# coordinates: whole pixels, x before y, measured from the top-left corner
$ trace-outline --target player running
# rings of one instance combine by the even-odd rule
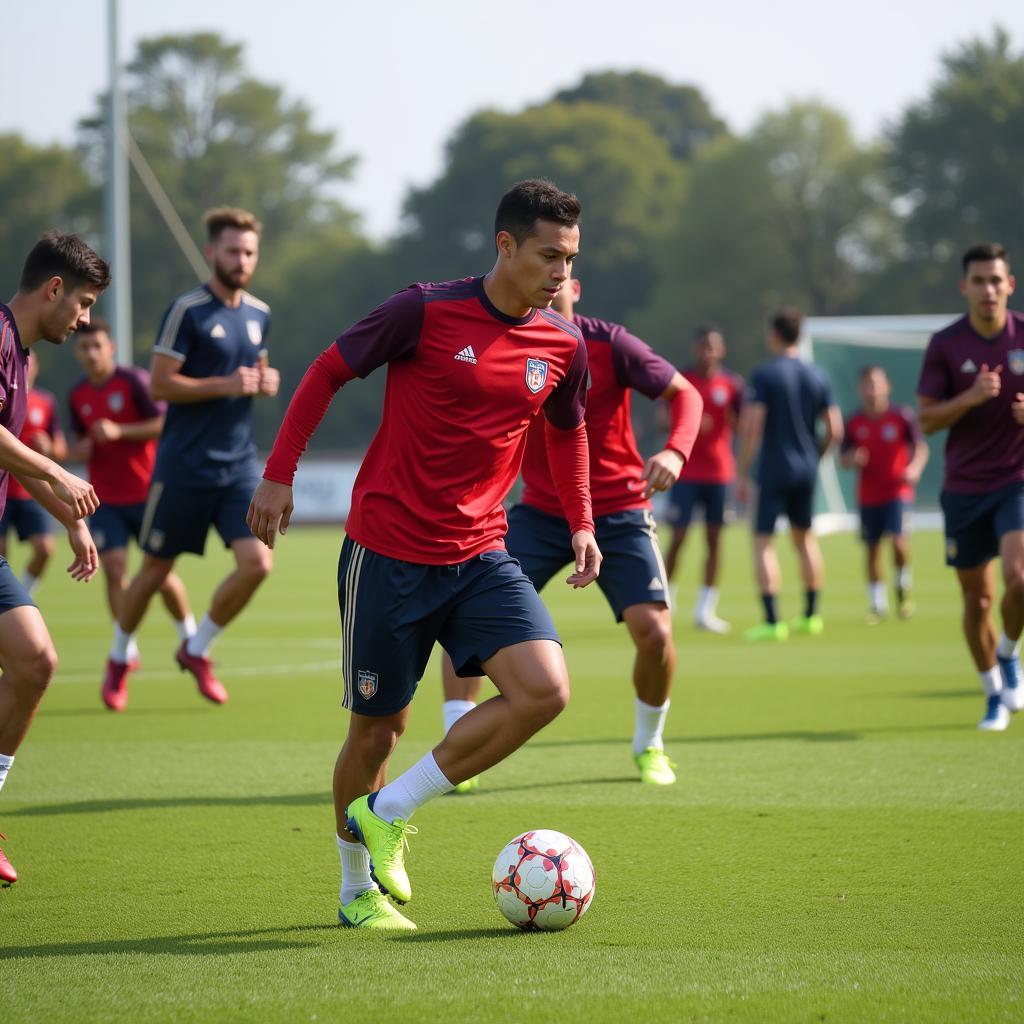
[[[76,439],[71,450],[74,458],[87,462],[89,478],[102,504],[89,521],[106,581],[107,600],[115,625],[116,644],[125,646],[130,669],[138,666],[139,654],[135,636],[122,637],[115,620],[126,583],[128,538],[138,541],[159,437],[164,421],[164,410],[149,397],[149,376],[142,368],[117,366],[115,344],[106,321],[95,316],[75,334],[74,353],[85,374],[70,390],[68,399],[72,431]],[[183,582],[175,573],[168,574],[159,591],[183,641],[196,631]],[[123,711],[127,701],[127,687],[108,690],[105,684],[100,697],[110,710]],[[108,672],[108,681],[124,680],[126,676]]]
[[[682,373],[703,399],[703,410],[698,437],[691,455],[670,492],[667,519],[672,531],[666,558],[666,570],[669,581],[673,580],[680,552],[696,507],[701,506],[705,523],[706,551],[703,579],[694,613],[696,627],[715,633],[727,633],[731,626],[717,615],[720,546],[729,487],[735,482],[735,459],[733,451],[733,435],[741,408],[744,383],[742,378],[722,366],[727,349],[722,334],[714,325],[705,325],[696,332],[693,346],[694,364]]]
[[[898,615],[906,619],[912,614],[910,552],[909,538],[904,529],[905,506],[913,501],[914,489],[928,460],[929,452],[913,410],[890,402],[891,386],[888,376],[882,366],[870,365],[862,369],[858,382],[863,407],[850,415],[845,422],[840,462],[844,467],[859,469],[858,488],[862,538],[866,544],[869,603],[868,623],[880,623],[889,613],[887,589],[881,565],[882,540],[887,534],[891,539],[896,570],[895,581]]]
[[[581,293],[577,279],[566,280],[551,306],[579,328],[586,343],[590,376],[585,418],[590,454],[590,483],[597,540],[604,558],[598,583],[618,623],[625,622],[636,651],[632,680],[636,695],[632,754],[643,783],[669,785],[676,781],[674,766],[664,751],[663,734],[669,708],[675,657],[667,580],[649,500],[651,494],[671,487],[690,455],[701,419],[701,396],[671,364],[621,325],[573,313]],[[569,531],[549,464],[543,420],[537,419],[530,425],[522,471],[524,488],[521,501],[509,512],[506,546],[538,591],[574,558]],[[632,429],[630,406],[633,390],[671,405],[671,429],[665,448],[645,461],[640,455]],[[483,681],[480,677],[459,678],[447,654],[442,658],[445,700],[443,710],[446,730],[474,707]],[[456,787],[456,792],[468,792],[480,787],[475,776]]]
[[[601,556],[594,538],[584,406],[587,378],[586,347],[577,327],[547,308],[568,279],[579,246],[579,201],[547,181],[521,181],[500,199],[495,220],[497,260],[487,276],[437,284],[416,284],[398,293],[341,335],[311,366],[292,400],[248,515],[254,533],[272,546],[293,511],[291,483],[300,456],[339,387],[388,364],[383,418],[357,477],[338,573],[343,642],[344,707],[351,709],[348,736],[335,766],[334,793],[342,877],[340,921],[349,926],[414,929],[381,893],[404,903],[412,894],[403,851],[413,811],[504,759],[562,711],[570,695],[567,670],[554,624],[531,583],[505,549],[506,518],[502,504],[519,471],[530,420],[544,413],[545,438],[576,563],[567,583],[580,588],[597,578]],[[410,704],[435,642],[441,642],[462,675],[489,675],[499,694],[464,716],[438,745],[391,783],[385,784],[388,761],[407,723]]]
[[[1024,315],[1006,308],[1015,287],[1008,251],[997,243],[975,245],[963,255],[960,288],[967,301],[968,313],[932,337],[925,355],[918,386],[919,416],[926,435],[947,428],[944,481],[941,499],[945,523],[946,563],[956,569],[963,597],[963,630],[986,696],[986,710],[978,726],[982,731],[1005,731],[1011,712],[1024,708],[1020,655],[1022,626],[1024,622],[1024,430]],[[993,560],[1000,557],[1004,589],[1000,607],[1003,630],[998,638],[991,611],[997,596]]]
[[[0,520],[0,556],[7,557],[7,537],[11,529],[15,531],[19,540],[29,545],[32,553],[22,576],[22,582],[28,593],[32,596],[55,549],[50,517],[13,475],[9,480],[6,508]],[[19,439],[26,445],[43,455],[57,462],[65,462],[67,455],[67,445],[60,423],[55,396],[47,390],[34,388],[38,372],[38,359],[30,349],[27,374],[28,390],[25,424]]]
[[[40,240],[27,256],[17,292],[7,305],[0,304],[0,513],[4,507],[10,475],[17,472],[29,494],[66,527],[74,559],[68,570],[74,580],[89,581],[98,569],[98,556],[84,518],[99,505],[92,487],[18,439],[25,424],[28,388],[27,369],[29,347],[43,340],[61,345],[73,331],[89,321],[91,307],[110,281],[108,265],[77,236],[52,232]],[[6,561],[0,556],[0,790],[55,671],[57,660],[53,643],[40,612]],[[12,884],[19,876],[4,851],[0,849],[0,882]]]
[[[817,607],[825,567],[812,527],[813,498],[819,462],[832,444],[843,439],[842,416],[834,401],[831,384],[822,370],[799,360],[798,346],[803,316],[795,309],[783,309],[770,320],[768,343],[776,357],[757,367],[751,376],[740,424],[741,441],[737,498],[744,505],[750,490],[749,471],[758,453],[757,480],[758,493],[755,520],[755,569],[766,621],[744,632],[745,640],[786,640],[791,632],[818,636],[825,626]],[[784,513],[789,519],[791,538],[799,558],[806,595],[804,613],[784,623],[777,619],[777,598],[781,585],[781,572],[774,544],[775,521]]]
[[[277,395],[279,372],[269,367],[266,347],[270,323],[270,308],[245,290],[257,266],[261,225],[250,212],[233,208],[216,208],[204,216],[209,239],[204,252],[213,272],[207,283],[177,299],[164,316],[150,364],[151,397],[169,403],[141,528],[142,567],[120,597],[113,649],[107,663],[103,692],[124,701],[131,662],[130,644],[154,594],[163,587],[181,553],[202,554],[212,525],[235,557],[236,569],[220,584],[194,634],[182,641],[174,656],[181,669],[192,673],[202,697],[222,705],[229,695],[215,675],[207,652],[218,635],[244,608],[272,568],[272,552],[252,536],[245,519],[250,497],[260,477],[252,426],[252,399]]]

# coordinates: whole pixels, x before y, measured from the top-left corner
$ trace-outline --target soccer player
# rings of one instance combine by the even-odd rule
[[[876,624],[887,616],[889,609],[887,591],[881,564],[882,541],[887,534],[891,539],[896,570],[895,580],[898,614],[902,619],[912,615],[910,553],[909,539],[904,530],[904,507],[913,500],[914,490],[930,455],[913,410],[890,402],[891,386],[888,376],[881,366],[871,365],[862,369],[859,380],[862,408],[849,416],[845,422],[840,461],[844,467],[859,469],[858,492],[862,538],[866,545],[869,600],[869,623]]]
[[[7,536],[10,530],[16,531],[19,540],[29,544],[32,553],[22,576],[22,582],[31,597],[55,549],[50,518],[42,507],[35,501],[16,477],[10,477],[6,507],[0,521],[0,556],[7,557]],[[28,390],[25,423],[20,440],[41,454],[58,462],[65,462],[67,455],[66,440],[61,429],[56,400],[50,391],[34,388],[38,372],[38,360],[30,349],[27,374]]]
[[[675,664],[667,575],[660,553],[649,495],[672,486],[690,455],[699,426],[702,406],[699,393],[674,367],[621,325],[573,313],[581,293],[578,279],[565,281],[551,306],[578,327],[586,343],[590,373],[585,420],[590,452],[590,483],[597,540],[604,558],[598,583],[617,622],[625,622],[635,649],[632,684],[636,694],[632,754],[643,783],[666,785],[676,782],[674,766],[665,753],[663,739]],[[536,419],[529,428],[522,472],[524,488],[521,500],[509,513],[506,546],[538,591],[574,557],[569,531],[549,464],[543,420]],[[632,391],[667,401],[671,409],[671,429],[665,448],[645,461],[638,452],[630,414]],[[445,701],[443,711],[446,730],[474,707],[483,679],[458,677],[449,656],[443,658]],[[455,788],[466,793],[480,786],[475,776]]]
[[[588,370],[585,345],[577,327],[547,308],[568,279],[579,246],[579,201],[546,181],[518,182],[499,202],[495,220],[496,262],[488,275],[440,284],[416,284],[398,293],[348,330],[313,363],[293,398],[248,513],[253,532],[271,546],[288,525],[292,507],[291,483],[298,459],[339,387],[388,364],[383,418],[357,477],[337,575],[343,639],[344,706],[351,709],[348,736],[335,765],[334,790],[338,844],[342,864],[341,923],[368,928],[415,928],[381,893],[405,903],[412,895],[403,852],[410,818],[419,806],[501,761],[557,715],[568,701],[569,678],[554,626],[536,591],[502,544],[507,525],[502,503],[519,471],[529,423],[540,413],[546,418],[545,438],[576,561],[566,583],[581,588],[597,578],[601,556],[594,537],[584,405]],[[409,705],[435,642],[442,643],[462,676],[489,675],[499,693],[463,717],[438,745],[394,781],[385,784],[388,760],[407,723]]]
[[[76,438],[71,455],[88,463],[88,475],[102,504],[89,521],[105,577],[108,604],[115,623],[126,582],[128,538],[138,541],[159,437],[164,421],[164,410],[150,398],[148,373],[137,367],[117,367],[115,343],[106,320],[94,317],[74,335],[74,353],[85,374],[72,388],[68,398],[72,431]],[[161,596],[183,641],[196,631],[184,585],[176,573],[169,573],[160,587]],[[101,696],[107,707],[118,712],[126,706],[127,689],[103,691]],[[129,666],[139,661],[138,646],[132,635],[126,645]]]
[[[827,376],[818,368],[799,360],[798,345],[803,317],[795,308],[783,309],[769,320],[768,343],[775,357],[757,367],[751,376],[741,417],[737,499],[745,505],[751,489],[749,474],[755,457],[759,455],[757,470],[757,504],[755,516],[755,570],[766,620],[745,632],[744,637],[752,641],[788,639],[790,631],[818,636],[825,628],[817,604],[824,573],[823,559],[812,528],[813,499],[819,461],[833,443],[842,441],[842,419]],[[803,615],[792,618],[788,624],[778,619],[777,598],[781,584],[781,572],[774,544],[775,523],[782,513],[788,517],[792,541],[798,554],[806,595]]]
[[[698,628],[717,633],[729,632],[730,624],[717,616],[720,543],[729,486],[735,481],[735,459],[733,451],[733,435],[741,407],[744,384],[743,379],[722,366],[726,351],[723,335],[716,326],[706,325],[697,330],[694,341],[694,364],[682,373],[702,397],[704,410],[694,450],[670,492],[667,516],[672,532],[666,559],[667,577],[672,582],[680,553],[696,506],[703,509],[707,550],[703,571],[703,579],[694,613],[694,622]]]
[[[1003,731],[1009,723],[1009,712],[1024,708],[1020,655],[1022,625],[1024,621],[1024,429],[1024,315],[1007,309],[1015,284],[1007,250],[997,243],[975,245],[963,254],[960,288],[968,306],[968,313],[932,337],[927,348],[917,389],[921,425],[926,434],[948,428],[942,496],[948,566],[955,568],[963,597],[963,630],[986,696],[986,708],[978,728],[984,731]],[[991,612],[996,600],[994,560],[999,556],[1004,586],[1001,602],[1002,635],[998,637]]]
[[[77,581],[89,581],[98,569],[97,552],[84,519],[99,505],[92,487],[18,439],[25,424],[28,389],[27,368],[29,347],[44,340],[58,345],[89,320],[91,306],[110,282],[108,265],[77,236],[52,232],[39,241],[27,256],[17,292],[7,305],[0,304],[0,513],[3,509],[11,473],[17,473],[31,496],[66,527],[74,559],[67,572]],[[43,618],[4,558],[0,560],[0,790],[56,668],[56,652]],[[19,876],[4,851],[0,849],[0,882],[12,884]]]

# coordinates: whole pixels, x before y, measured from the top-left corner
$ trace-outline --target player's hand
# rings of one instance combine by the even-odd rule
[[[100,444],[120,440],[124,434],[122,428],[119,424],[107,419],[98,419],[92,426],[90,430],[90,435],[92,440]]]
[[[915,467],[909,467],[909,465],[902,475],[903,482],[913,486],[917,485],[921,476],[921,470]]]
[[[277,534],[286,534],[293,508],[292,487],[264,479],[259,484],[252,498],[247,515],[247,523],[253,534],[270,548],[274,548]]]
[[[1024,393],[1018,392],[1015,396],[1015,400],[1011,406],[1012,414],[1015,421],[1018,425],[1024,426]]]
[[[970,396],[972,405],[979,405],[999,395],[1001,388],[1001,378],[1002,364],[996,366],[993,370],[989,370],[987,363],[983,363],[972,385],[966,393]]]
[[[228,384],[228,396],[235,397],[243,397],[256,395],[260,389],[260,381],[262,370],[258,367],[250,367],[240,366],[226,379]]]
[[[278,370],[271,367],[267,366],[260,369],[259,393],[261,396],[272,397],[276,396],[278,392],[280,383],[280,374]]]
[[[869,450],[865,447],[861,446],[853,450],[852,456],[853,464],[859,467],[863,467],[867,465],[869,461]]]
[[[81,519],[95,512],[98,508],[100,503],[91,484],[54,464],[55,471],[49,482],[56,497],[69,506],[75,519]]]
[[[68,528],[68,540],[75,558],[67,570],[73,579],[80,582],[88,582],[97,572],[99,565],[99,559],[98,552],[90,532],[84,522],[79,522]]]
[[[648,459],[641,478],[648,482],[642,495],[646,499],[657,491],[664,491],[671,487],[677,480],[684,465],[684,459],[680,454],[672,449],[665,448]]]
[[[573,534],[571,542],[575,557],[575,571],[566,579],[566,583],[578,589],[587,586],[598,577],[601,563],[603,557],[598,547],[595,536],[588,531],[581,530]]]
[[[52,451],[52,442],[48,434],[44,431],[39,431],[32,434],[28,440],[28,446],[37,452],[49,458]]]

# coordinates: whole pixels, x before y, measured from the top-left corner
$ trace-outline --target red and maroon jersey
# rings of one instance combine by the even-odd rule
[[[971,387],[983,365],[992,370],[1001,365],[1001,390],[999,395],[971,409],[949,428],[945,449],[944,489],[954,493],[987,493],[1024,480],[1024,432],[1014,419],[1011,407],[1018,392],[1024,392],[1024,315],[1010,310],[1003,332],[988,340],[974,330],[966,315],[932,336],[926,351],[917,391],[920,395],[940,401],[951,399]]]
[[[134,424],[161,416],[165,410],[149,396],[147,371],[136,367],[118,367],[102,385],[94,385],[86,377],[76,383],[69,394],[70,420],[73,432],[80,437],[88,437],[94,423],[103,418],[119,424]],[[157,440],[139,441],[122,439],[93,445],[88,465],[89,478],[101,503],[115,505],[137,504],[146,500],[155,460]]]
[[[590,486],[594,516],[602,516],[628,510],[650,508],[650,502],[642,496],[645,486],[642,476],[644,461],[638,451],[631,421],[631,392],[635,389],[653,400],[665,391],[675,374],[674,366],[618,324],[586,316],[575,316],[574,321],[586,343],[589,371],[585,418],[590,455]],[[524,486],[522,502],[549,514],[563,516],[563,511],[550,469],[543,422],[536,422],[530,427],[522,470]]]
[[[872,416],[862,409],[847,417],[842,447],[844,453],[863,447],[867,452],[867,463],[860,469],[858,487],[858,502],[860,506],[870,507],[889,503],[894,500],[911,501],[914,496],[914,487],[903,479],[916,445],[923,437],[915,416],[909,408],[899,405],[891,405],[879,416]]]
[[[14,316],[6,305],[0,303],[0,425],[16,436],[20,436],[25,420],[28,388],[27,383],[28,351],[22,346]],[[9,482],[13,479],[7,470],[0,469],[0,514],[4,512]]]
[[[720,368],[708,378],[692,367],[683,371],[683,375],[699,393],[703,401],[703,412],[699,433],[690,458],[680,474],[680,480],[695,483],[729,484],[735,480],[735,457],[733,447],[734,428],[739,414],[745,385],[743,379],[733,372]]]
[[[521,318],[510,317],[492,306],[479,277],[445,283],[413,285],[395,295],[339,337],[335,345],[353,374],[362,378],[387,362],[387,380],[381,425],[366,454],[355,483],[346,532],[361,545],[385,556],[421,564],[454,564],[488,550],[501,549],[507,525],[502,503],[520,471],[528,425],[542,409],[551,425],[561,431],[575,430],[583,422],[588,355],[578,328],[551,310],[538,309]]]
[[[51,441],[61,432],[57,403],[53,394],[43,389],[30,389],[27,395],[25,421],[19,439],[28,446],[34,448],[31,438],[40,433],[47,435]],[[7,497],[17,500],[31,500],[31,495],[15,476],[11,476]]]

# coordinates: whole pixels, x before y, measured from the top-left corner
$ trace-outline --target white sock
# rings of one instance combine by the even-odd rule
[[[455,785],[448,780],[436,763],[433,753],[429,752],[414,765],[392,782],[384,786],[378,793],[373,806],[373,812],[386,821],[393,822],[399,818],[408,821],[416,810],[426,802],[453,790]]]
[[[904,591],[911,589],[912,583],[912,574],[910,566],[903,566],[902,568],[898,568],[896,574],[896,581],[897,587]]]
[[[997,665],[986,671],[978,673],[983,688],[986,695],[990,697],[1000,694],[1002,687],[1001,671]]]
[[[449,732],[454,724],[462,717],[476,706],[475,702],[467,700],[448,700],[443,703],[443,717],[445,729],[445,735]]]
[[[39,578],[26,571],[23,576],[22,583],[28,593],[31,596],[37,588],[39,582]]]
[[[175,626],[180,640],[185,641],[189,639],[196,633],[197,627],[196,621],[192,613],[188,613],[184,619],[180,620],[175,620]]]
[[[193,635],[186,640],[186,651],[193,656],[206,657],[210,647],[222,631],[222,628],[211,620],[209,614],[205,614],[200,622]]]
[[[872,610],[879,613],[887,612],[889,607],[887,590],[885,582],[869,582],[868,589],[870,606]]]
[[[0,790],[2,790],[5,781],[9,770],[13,764],[15,759],[15,755],[8,755],[0,754]]]
[[[110,654],[111,659],[122,664],[127,663],[130,659],[129,649],[134,640],[134,635],[123,631],[119,625],[115,622],[114,633],[114,639]]]
[[[663,749],[663,740],[662,736],[667,715],[671,703],[668,699],[662,706],[658,707],[649,705],[637,698],[635,702],[636,706],[636,717],[635,732],[633,742],[633,755],[638,755],[648,748]]]
[[[700,589],[697,603],[695,611],[695,619],[702,620],[707,616],[713,616],[716,612],[718,597],[718,589],[714,587],[702,586]]]
[[[364,892],[375,887],[370,875],[370,860],[368,850],[360,843],[352,843],[336,837],[341,862],[342,878],[340,893],[340,901],[342,905],[349,903]]]
[[[129,662],[133,662],[139,660],[140,657],[139,650],[135,637],[133,635],[129,637],[129,641],[127,646],[126,659]]]
[[[1003,632],[997,648],[997,653],[1000,658],[1010,658],[1019,657],[1021,650],[1021,637],[1014,641],[1010,640],[1007,635]]]

